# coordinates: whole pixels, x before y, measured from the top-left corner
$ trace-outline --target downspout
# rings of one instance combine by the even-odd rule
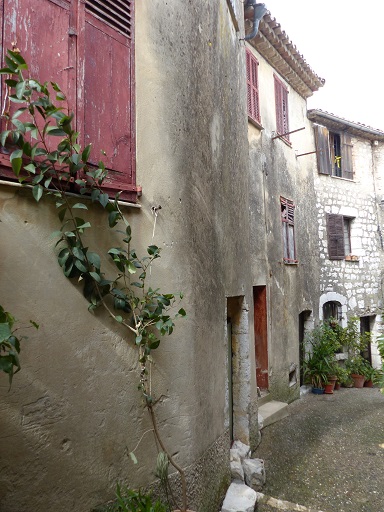
[[[267,11],[266,5],[262,3],[258,4],[257,2],[256,4],[257,0],[247,0],[245,5],[245,9],[249,7],[253,7],[254,12],[253,21],[253,28],[251,33],[245,36],[245,40],[249,40],[253,39],[256,35],[258,31],[259,25],[261,20],[266,13]]]

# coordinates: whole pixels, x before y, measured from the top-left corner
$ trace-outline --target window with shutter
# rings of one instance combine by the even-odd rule
[[[283,261],[286,263],[297,263],[296,250],[295,244],[294,229],[294,213],[295,207],[292,201],[282,197],[280,197],[281,211],[282,228],[283,236]]]
[[[336,214],[327,214],[328,249],[329,260],[340,260],[351,254],[351,240],[350,233],[352,218]]]
[[[324,174],[336,177],[341,177],[346,179],[353,180],[352,155],[352,146],[350,134],[342,133],[331,132],[325,127],[318,125],[314,125],[315,140],[317,156],[318,170],[319,174]]]
[[[289,129],[288,102],[288,89],[275,74],[274,76],[275,97],[276,119],[276,130],[278,135],[288,134],[282,137],[286,142],[290,143],[289,134],[288,135]]]
[[[259,101],[258,69],[259,64],[257,60],[250,50],[246,48],[246,61],[247,83],[247,94],[248,114],[249,118],[259,124],[261,124]]]
[[[134,1],[130,0],[46,0],[10,0],[0,3],[0,9],[3,9],[1,26],[4,51],[15,42],[30,66],[30,73],[41,81],[50,80],[58,82],[67,96],[70,110],[74,111],[82,145],[92,143],[92,150],[89,163],[95,165],[102,159],[110,172],[104,186],[111,195],[123,190],[121,198],[131,201],[136,200],[135,163],[133,65],[134,61],[133,40]],[[3,155],[2,162],[5,166],[1,170],[4,175],[7,157]]]

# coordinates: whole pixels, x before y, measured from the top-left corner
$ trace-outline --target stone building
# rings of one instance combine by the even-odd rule
[[[384,132],[319,110],[310,110],[307,115],[314,124],[314,136],[318,156],[315,174],[314,187],[319,235],[320,275],[318,290],[319,300],[318,318],[322,320],[331,317],[337,318],[342,325],[346,325],[348,318],[353,316],[359,318],[362,332],[372,332],[372,343],[367,356],[375,367],[379,367],[381,364],[375,341],[377,334],[382,333],[383,279],[383,257],[381,185],[384,174],[383,158],[384,142]]]

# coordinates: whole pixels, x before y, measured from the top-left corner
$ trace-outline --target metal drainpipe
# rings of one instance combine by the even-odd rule
[[[253,29],[251,33],[245,36],[245,40],[249,40],[254,38],[256,35],[258,31],[259,25],[261,20],[266,13],[267,11],[266,5],[262,3],[260,4],[256,3],[257,0],[247,0],[245,7],[246,8],[252,6],[254,10],[253,27]]]

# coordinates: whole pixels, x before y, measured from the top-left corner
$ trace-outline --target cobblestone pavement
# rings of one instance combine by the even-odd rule
[[[384,512],[384,397],[377,388],[349,389],[343,388],[332,395],[315,395],[311,393],[290,405],[290,416],[262,430],[262,442],[254,455],[265,460],[267,482],[263,490],[265,494],[327,512]]]

